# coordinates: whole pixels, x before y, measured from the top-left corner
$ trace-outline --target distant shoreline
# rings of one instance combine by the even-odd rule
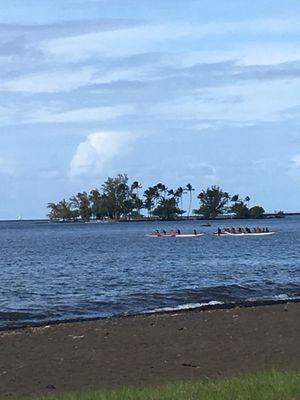
[[[255,220],[278,219],[282,219],[287,216],[300,216],[300,212],[288,212],[280,215],[273,213],[265,213],[263,217],[259,218],[240,218],[229,216],[221,216],[213,219],[209,219],[197,216],[185,217],[179,217],[175,219],[162,219],[150,217],[146,217],[139,219],[130,219],[110,220],[106,221],[98,220],[92,220],[87,223],[100,223],[127,222],[158,222],[178,221],[176,222],[185,221],[204,221],[212,222],[226,220]],[[0,222],[47,222],[57,224],[62,224],[86,223],[80,220],[76,221],[52,221],[46,218],[39,218],[35,219],[13,219],[5,220],[7,219],[0,220]]]

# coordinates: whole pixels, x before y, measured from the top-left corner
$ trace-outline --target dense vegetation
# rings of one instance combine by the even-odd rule
[[[104,391],[92,392],[84,394],[71,394],[59,396],[44,397],[36,400],[129,400],[182,400],[186,399],[193,400],[295,400],[299,399],[300,389],[300,374],[296,373],[281,373],[273,372],[271,373],[266,373],[229,379],[222,381],[203,383],[184,383],[172,384],[160,387],[135,390],[136,389],[126,389],[114,391]]]
[[[142,209],[146,213],[148,217],[154,217],[162,219],[175,219],[184,215],[188,218],[190,218],[194,189],[191,184],[175,189],[167,188],[163,183],[159,183],[153,186],[148,188],[141,194],[142,187],[139,182],[135,181],[130,185],[126,174],[120,174],[113,178],[109,177],[99,189],[94,189],[90,193],[84,192],[79,193],[68,200],[63,200],[57,203],[48,203],[48,207],[50,211],[48,215],[50,220],[59,221],[72,221],[81,220],[86,222],[91,219],[100,220],[106,219],[115,220],[141,219],[143,216]],[[212,186],[202,191],[197,197],[200,202],[199,208],[193,211],[195,215],[203,216],[205,218],[214,218],[225,213],[233,213],[239,218],[258,218],[264,215],[264,209],[259,206],[249,207],[250,198],[248,196],[243,200],[237,195],[231,196],[220,188],[216,186]],[[187,211],[183,207],[183,197],[186,193],[188,197]]]

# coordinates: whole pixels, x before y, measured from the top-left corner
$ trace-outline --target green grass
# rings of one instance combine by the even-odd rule
[[[101,391],[79,394],[69,394],[58,396],[42,397],[35,400],[138,400],[300,400],[300,373],[287,373],[271,372],[218,381],[205,383],[185,383],[171,384],[160,387],[154,387],[142,389],[125,389],[113,391]]]

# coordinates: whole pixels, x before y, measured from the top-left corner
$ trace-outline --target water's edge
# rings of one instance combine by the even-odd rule
[[[24,324],[12,325],[5,327],[0,327],[0,332],[6,332],[16,330],[24,330],[30,328],[35,328],[49,326],[57,326],[63,324],[69,324],[100,321],[125,319],[139,317],[145,317],[159,315],[181,314],[185,313],[196,312],[220,310],[228,310],[236,308],[243,308],[260,307],[278,305],[296,304],[300,302],[300,297],[295,299],[273,300],[259,300],[224,303],[214,304],[206,304],[202,306],[180,309],[176,308],[168,310],[133,313],[123,314],[106,317],[98,317],[82,318],[66,319],[52,320],[48,322]]]

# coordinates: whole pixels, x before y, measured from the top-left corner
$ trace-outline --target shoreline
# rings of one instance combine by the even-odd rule
[[[299,346],[300,328],[300,302],[282,302],[276,304],[260,306],[238,307],[223,309],[193,310],[104,319],[25,328],[0,332],[0,398],[16,399],[69,392],[126,387],[143,387],[181,381],[204,381],[208,379],[220,379],[252,373],[272,370],[285,371],[300,371],[300,350]]]
[[[278,216],[278,214],[272,213],[265,213],[262,217],[256,218],[242,218],[223,215],[215,218],[207,218],[196,216],[185,217],[181,217],[170,219],[163,219],[145,216],[139,219],[129,219],[109,220],[105,221],[101,220],[93,220],[86,222],[80,220],[72,221],[58,221],[52,220],[45,218],[39,218],[35,219],[30,218],[18,219],[1,219],[0,223],[13,222],[38,222],[42,223],[65,224],[72,224],[76,223],[80,224],[91,223],[105,223],[128,222],[170,222],[191,221],[214,222],[228,220],[226,221],[242,220],[247,221],[252,220],[256,221],[260,220],[277,219],[282,219],[286,217],[300,216],[300,212],[287,212],[282,215]]]
[[[300,302],[300,298],[288,298],[286,299],[250,300],[241,301],[226,303],[217,303],[211,304],[207,303],[203,303],[203,305],[188,308],[184,308],[183,305],[166,310],[163,306],[161,309],[140,312],[138,313],[130,313],[100,317],[89,317],[51,320],[39,322],[26,323],[0,327],[0,333],[18,330],[34,328],[41,328],[47,326],[56,326],[62,324],[73,324],[87,322],[93,322],[118,319],[125,319],[142,316],[165,315],[176,313],[187,313],[195,311],[202,312],[200,311],[230,310],[236,308],[243,308],[260,307],[276,305],[296,304]]]

